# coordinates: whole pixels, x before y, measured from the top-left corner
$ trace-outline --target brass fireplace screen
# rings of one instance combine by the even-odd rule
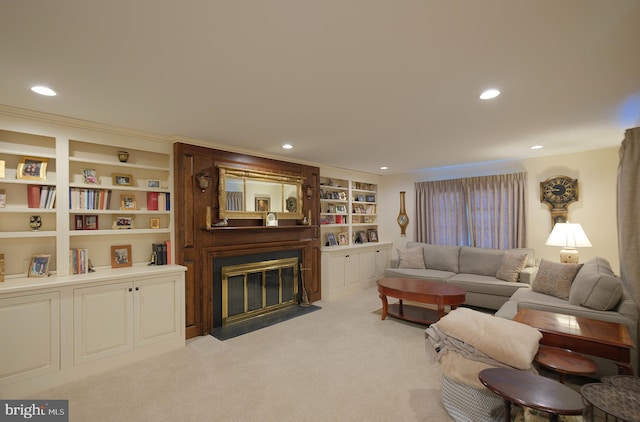
[[[297,301],[298,289],[298,258],[296,257],[226,266],[222,268],[222,326],[227,325],[262,315],[275,310],[295,305]]]

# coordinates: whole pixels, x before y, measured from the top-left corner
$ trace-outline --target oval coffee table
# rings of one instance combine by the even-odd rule
[[[491,368],[480,371],[478,376],[482,384],[490,390],[503,398],[505,405],[505,422],[510,421],[511,402],[551,414],[550,421],[558,421],[558,415],[583,415],[584,406],[581,395],[569,387],[556,381],[532,373],[509,368]]]
[[[428,325],[438,321],[445,313],[445,305],[449,305],[453,310],[458,305],[464,303],[466,294],[464,289],[454,286],[447,285],[441,282],[422,279],[406,278],[383,278],[377,281],[379,296],[383,304],[382,315],[382,321],[389,315],[401,319]],[[408,300],[420,303],[436,305],[437,309],[429,309],[425,307],[403,304],[403,300]],[[400,303],[388,305],[387,296],[398,298]]]

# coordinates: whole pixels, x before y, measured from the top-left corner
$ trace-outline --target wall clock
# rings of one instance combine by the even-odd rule
[[[578,180],[565,176],[553,176],[540,183],[540,198],[541,202],[546,203],[550,208],[552,220],[552,225],[558,222],[566,222],[568,213],[567,209],[568,205],[578,200]]]
[[[406,229],[409,223],[409,218],[406,212],[405,203],[405,192],[401,190],[400,195],[400,211],[398,216],[397,221],[401,229],[401,235],[406,235]]]

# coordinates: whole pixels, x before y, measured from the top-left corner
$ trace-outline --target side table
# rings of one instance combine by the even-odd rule
[[[640,392],[630,389],[624,388],[608,383],[592,383],[581,386],[581,393],[585,401],[589,404],[598,408],[607,414],[628,422],[640,422]],[[591,409],[591,419],[593,422],[593,409]]]
[[[602,382],[611,384],[616,386],[633,390],[640,392],[640,377],[633,376],[629,375],[613,375],[611,376],[606,376],[601,378]]]
[[[595,373],[598,369],[598,365],[591,359],[583,355],[567,349],[563,349],[555,347],[540,345],[539,350],[534,359],[537,364],[553,370],[559,373],[559,382],[565,384],[565,375],[586,375]]]
[[[480,381],[491,391],[502,397],[505,403],[505,422],[510,422],[511,402],[524,406],[550,413],[550,421],[558,421],[558,415],[583,415],[584,406],[581,395],[569,387],[553,380],[532,373],[509,368],[490,368],[481,371],[478,376]]]

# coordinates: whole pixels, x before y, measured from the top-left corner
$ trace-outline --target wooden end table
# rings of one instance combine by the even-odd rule
[[[538,352],[533,360],[540,365],[559,373],[559,382],[565,384],[565,375],[586,375],[595,373],[598,369],[598,365],[591,359],[576,352],[570,350],[540,345]]]
[[[478,376],[481,383],[490,390],[503,398],[505,405],[505,422],[510,422],[511,402],[524,406],[550,413],[552,421],[558,421],[558,415],[582,415],[584,408],[581,395],[569,387],[553,380],[532,373],[510,368],[490,368],[481,371]]]
[[[567,349],[577,352],[613,360],[617,366],[619,374],[632,375],[631,356],[631,350],[634,346],[627,325],[575,316],[524,308],[519,310],[514,320],[539,329],[543,336],[539,343],[544,345]]]
[[[381,319],[383,320],[389,315],[401,319],[428,325],[436,322],[444,316],[445,305],[449,305],[453,310],[458,305],[464,303],[466,294],[464,289],[454,286],[447,285],[441,282],[422,279],[406,278],[383,278],[377,281],[379,295],[383,306]],[[403,300],[408,300],[420,303],[437,305],[437,309],[430,309],[423,307],[403,304]],[[387,296],[398,298],[400,303],[388,305]]]

